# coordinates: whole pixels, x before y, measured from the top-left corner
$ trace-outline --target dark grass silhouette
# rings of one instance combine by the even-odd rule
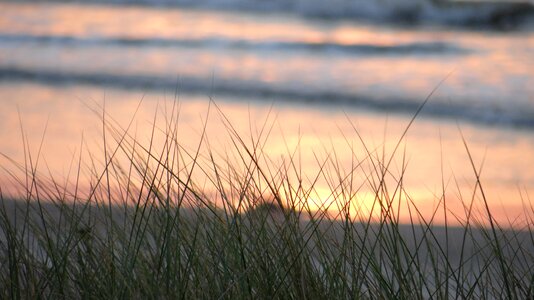
[[[439,203],[432,218],[425,218],[411,201],[403,182],[404,168],[396,175],[389,167],[400,146],[406,132],[428,99],[414,116],[390,157],[372,152],[355,129],[355,135],[368,155],[364,159],[372,168],[365,168],[359,159],[350,166],[340,166],[334,153],[323,160],[317,159],[318,174],[303,174],[299,165],[297,151],[288,151],[286,160],[278,163],[263,152],[271,126],[267,121],[255,136],[242,136],[212,101],[212,107],[221,117],[228,133],[231,151],[210,148],[205,129],[200,133],[198,147],[191,149],[181,145],[178,133],[178,111],[175,105],[165,117],[165,127],[153,126],[151,140],[142,145],[129,126],[122,127],[103,109],[96,109],[102,121],[103,153],[77,157],[77,167],[68,184],[61,184],[51,176],[38,172],[39,156],[33,158],[25,141],[26,162],[3,167],[20,186],[18,195],[0,195],[0,294],[2,298],[219,298],[239,299],[262,298],[317,298],[412,299],[487,298],[528,299],[534,297],[534,238],[530,211],[526,212],[527,222],[522,228],[515,224],[497,224],[488,208],[482,213],[474,213],[473,204],[479,198],[487,205],[480,173],[465,142],[467,152],[477,184],[469,199],[463,199],[466,208],[464,217],[447,211],[445,192],[436,199]],[[326,180],[331,188],[334,210],[327,207],[311,208],[307,200],[314,194],[318,179]],[[378,216],[351,209],[362,186],[370,187],[374,194],[374,209]],[[411,223],[399,224],[396,201],[404,203],[412,213]],[[459,226],[436,226],[433,220],[438,213],[458,222]],[[88,173],[90,188],[85,191],[78,183]],[[196,174],[202,174],[205,182],[197,182]],[[363,172],[365,180],[356,181]]]

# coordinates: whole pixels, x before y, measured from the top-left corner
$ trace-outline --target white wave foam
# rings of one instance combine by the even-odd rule
[[[172,5],[207,8],[256,11],[276,11],[294,13],[307,16],[330,18],[344,18],[380,22],[398,22],[412,24],[442,24],[456,26],[480,26],[504,28],[513,28],[527,24],[534,25],[534,0],[515,1],[469,0],[456,1],[452,0],[320,0],[272,0],[268,1],[262,0],[136,0],[135,3],[142,3],[152,5]],[[131,3],[131,0],[116,0],[112,2]]]

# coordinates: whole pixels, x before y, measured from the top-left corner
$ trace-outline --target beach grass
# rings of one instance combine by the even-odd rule
[[[453,214],[448,210],[446,193],[436,196],[437,206],[431,217],[424,216],[413,202],[403,183],[404,168],[394,175],[390,167],[393,156],[403,157],[401,140],[389,156],[370,149],[355,129],[354,135],[367,155],[348,166],[339,164],[335,152],[323,158],[317,157],[317,174],[303,174],[299,161],[299,149],[288,149],[283,161],[268,157],[264,151],[272,124],[265,122],[255,135],[245,136],[237,131],[213,101],[210,109],[221,117],[230,141],[227,149],[212,148],[204,130],[200,132],[197,148],[180,144],[177,107],[173,106],[165,116],[164,126],[156,126],[156,114],[148,143],[141,143],[131,125],[121,126],[103,108],[95,109],[102,122],[102,154],[89,153],[76,157],[67,180],[57,180],[51,174],[39,172],[40,156],[24,141],[25,161],[2,167],[19,187],[17,194],[0,193],[0,298],[103,299],[143,298],[202,299],[500,299],[532,299],[534,295],[534,240],[531,203],[525,194],[526,223],[500,224],[494,219],[488,205],[480,172],[464,140],[476,183],[471,195],[464,196],[465,211]],[[312,207],[308,201],[317,194],[316,185],[320,181],[327,182],[330,189],[330,202]],[[371,190],[373,202],[369,211],[356,206],[358,194],[364,187]],[[399,220],[400,203],[411,210],[410,222]],[[480,200],[486,209],[481,212],[473,210],[473,203]],[[444,214],[445,224],[436,224],[433,217]]]

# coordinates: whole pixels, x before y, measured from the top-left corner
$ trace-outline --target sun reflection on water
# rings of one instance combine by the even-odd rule
[[[466,217],[464,205],[469,204],[476,181],[456,126],[422,119],[416,121],[399,147],[385,173],[384,168],[409,120],[400,116],[385,117],[375,113],[343,112],[327,109],[322,111],[285,105],[244,105],[224,99],[216,102],[223,115],[212,104],[208,115],[209,104],[206,97],[183,95],[179,105],[179,128],[177,135],[180,145],[192,153],[200,141],[203,125],[207,123],[206,138],[201,153],[202,159],[207,159],[210,151],[221,159],[218,163],[239,166],[239,156],[231,140],[232,135],[227,120],[247,144],[258,143],[261,154],[260,163],[280,189],[280,194],[296,193],[297,205],[305,203],[311,211],[326,210],[335,216],[344,206],[354,219],[384,217],[384,210],[376,200],[391,202],[392,210],[401,205],[399,219],[405,222],[410,220],[408,206],[417,207],[425,218],[430,218],[443,195],[443,181],[448,209],[460,218]],[[30,152],[36,162],[39,143],[44,136],[38,169],[42,174],[53,176],[59,182],[72,182],[77,159],[82,148],[82,158],[102,161],[102,124],[97,115],[89,110],[105,103],[105,109],[110,119],[126,129],[144,93],[112,90],[105,93],[94,88],[56,89],[33,85],[18,84],[1,87],[6,99],[1,115],[0,137],[2,141],[2,191],[7,194],[10,182],[8,170],[13,170],[7,157],[21,164]],[[491,204],[496,219],[503,221],[524,214],[518,187],[528,194],[534,193],[534,171],[525,169],[525,165],[534,165],[534,139],[506,130],[481,131],[472,125],[460,125],[478,169],[483,165],[481,179],[487,195],[491,195]],[[170,112],[173,95],[159,93],[145,94],[130,131],[141,145],[149,145],[154,117],[158,128],[164,131],[165,111]],[[210,181],[200,169],[193,174],[197,182],[209,187]],[[21,124],[29,147],[28,153],[23,153]],[[387,190],[380,186],[381,174],[385,174]],[[438,213],[434,218],[438,223],[443,222],[443,214]],[[90,187],[90,181],[81,180],[80,186]],[[476,206],[481,208],[482,200],[478,198]],[[86,179],[92,174],[85,169]],[[204,165],[208,168],[210,162],[205,160]],[[163,149],[155,143],[154,149]],[[449,222],[457,222],[450,216]]]

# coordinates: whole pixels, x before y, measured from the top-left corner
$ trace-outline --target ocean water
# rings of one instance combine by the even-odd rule
[[[113,116],[126,122],[142,97],[142,123],[148,123],[155,109],[178,93],[183,112],[182,121],[192,132],[185,137],[194,142],[210,99],[214,99],[233,122],[246,129],[275,115],[276,124],[283,124],[267,144],[266,151],[276,157],[287,155],[287,143],[306,145],[303,166],[317,165],[315,149],[321,148],[325,155],[335,150],[340,160],[350,162],[354,157],[351,151],[341,149],[354,134],[354,124],[371,145],[391,151],[423,101],[430,97],[408,133],[405,149],[409,159],[406,181],[414,201],[431,213],[445,180],[450,187],[450,199],[474,189],[473,173],[462,140],[464,136],[492,196],[492,205],[501,221],[533,218],[532,213],[524,210],[534,193],[534,9],[530,3],[482,3],[415,0],[393,1],[304,1],[292,0],[264,1],[241,0],[207,1],[143,1],[135,4],[119,2],[113,5],[28,2],[22,3],[0,2],[0,133],[4,190],[14,181],[6,171],[12,160],[23,161],[22,137],[26,135],[37,149],[44,133],[43,168],[54,174],[67,174],[71,156],[79,152],[81,132],[98,140],[98,120],[87,107],[89,103],[104,103]],[[325,183],[324,194],[313,196],[316,202],[327,201],[330,197]],[[464,210],[461,201],[456,201],[457,214]],[[213,136],[222,136],[215,125]]]

